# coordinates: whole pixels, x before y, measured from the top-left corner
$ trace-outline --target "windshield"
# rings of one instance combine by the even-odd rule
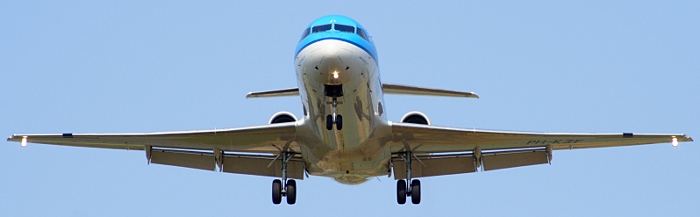
[[[331,29],[332,28],[332,24],[324,24],[326,25],[321,25],[312,27],[312,32],[314,33],[327,31]]]
[[[335,24],[334,29],[338,31],[351,33],[355,33],[355,27],[353,26],[344,25],[340,24]]]
[[[310,34],[310,29],[306,28],[308,29],[305,29],[301,37],[301,39],[303,39]]]
[[[369,38],[368,38],[366,33],[363,29],[359,28],[357,29],[357,34],[367,41],[370,41]]]
[[[302,40],[308,36],[309,34],[314,33],[324,32],[334,30],[340,32],[356,34],[365,40],[365,41],[370,42],[370,40],[369,36],[365,30],[361,28],[356,28],[355,26],[340,24],[324,24],[322,25],[314,26],[309,29],[307,29],[303,32],[302,36]]]

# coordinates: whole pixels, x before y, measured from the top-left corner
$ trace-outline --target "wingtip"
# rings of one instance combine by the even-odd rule
[[[679,142],[694,142],[694,140],[689,136],[685,134],[682,134],[678,135],[672,137]]]
[[[21,139],[22,137],[16,134],[13,134],[9,136],[6,141],[13,141],[17,142],[22,140]]]

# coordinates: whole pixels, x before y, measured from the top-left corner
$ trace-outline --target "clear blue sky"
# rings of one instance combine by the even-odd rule
[[[361,1],[270,3],[263,1],[253,3],[148,1],[112,2],[1,1],[0,6],[0,137],[20,133],[146,132],[237,127],[264,124],[275,111],[302,112],[298,97],[245,100],[246,92],[296,86],[292,54],[304,27],[320,16],[331,14],[349,15],[365,26],[377,44],[383,82],[472,91],[482,96],[479,100],[425,97],[385,96],[389,117],[395,121],[411,110],[426,112],[435,125],[472,128],[544,132],[685,133],[700,139],[700,18],[698,1],[587,1],[583,3],[462,1],[447,4]],[[384,177],[356,186],[342,185],[328,178],[313,177],[299,182],[298,205],[271,205],[271,178],[211,172],[158,165],[147,165],[144,151],[105,150],[30,144],[27,148],[2,140],[0,144],[0,216],[237,216],[241,215],[374,216],[435,214],[473,216],[700,216],[699,144],[683,143],[674,149],[671,144],[555,152],[552,164],[478,173],[423,179],[423,202],[420,206],[395,204],[395,180]]]

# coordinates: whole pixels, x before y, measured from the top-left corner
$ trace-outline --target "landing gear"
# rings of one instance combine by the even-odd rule
[[[272,184],[272,198],[273,204],[280,204],[283,196],[287,198],[286,199],[287,204],[292,205],[296,203],[296,198],[297,194],[296,187],[296,181],[292,179],[286,181],[286,184],[284,188],[282,186],[282,181],[278,179],[275,179]]]
[[[286,193],[287,203],[290,205],[292,205],[296,203],[296,181],[292,179],[291,179],[287,181],[287,186]]]
[[[343,127],[342,122],[343,124],[342,119],[342,115],[337,115],[336,118],[336,126],[337,130],[342,130],[342,125]]]
[[[327,130],[332,130],[333,128],[334,120],[333,122],[333,117],[331,115],[327,115],[326,120],[326,126]]]
[[[415,179],[411,181],[410,186],[408,186],[406,180],[397,180],[397,203],[401,205],[405,204],[407,199],[407,195],[411,197],[411,202],[414,204],[420,204],[421,200],[421,193],[420,180]]]
[[[332,113],[326,117],[326,127],[328,131],[333,129],[332,125],[335,125],[337,130],[342,130],[342,116],[338,114],[337,106],[343,103],[336,98],[343,96],[343,92],[342,85],[325,85],[324,90],[325,96],[332,98],[332,101],[326,103],[332,105]]]
[[[411,183],[411,200],[413,204],[420,204],[421,198],[420,184],[420,180],[416,179],[413,179]]]
[[[331,130],[333,129],[333,125],[335,125],[337,130],[342,130],[343,123],[342,120],[342,115],[338,114],[337,113],[337,105],[342,104],[342,102],[337,101],[337,97],[333,97],[333,101],[328,103],[331,104],[333,109],[333,113],[329,115],[326,116],[326,126],[327,130]]]
[[[292,179],[287,180],[287,162],[293,157],[295,153],[283,152],[281,153],[282,159],[282,180],[278,179],[273,180],[272,187],[272,200],[273,204],[280,204],[282,200],[282,197],[286,197],[287,204],[292,205],[296,203],[297,193],[296,181]],[[281,184],[284,183],[284,186]]]
[[[411,178],[411,158],[413,157],[411,152],[405,152],[397,154],[406,162],[406,180],[397,180],[397,200],[398,204],[402,205],[406,203],[406,197],[409,196],[411,197],[411,202],[414,204],[420,204],[421,198],[421,185],[420,180]]]
[[[407,196],[406,192],[407,188],[406,181],[404,180],[398,180],[397,183],[397,200],[398,204],[402,205],[406,203]]]
[[[279,204],[281,203],[282,195],[282,189],[281,182],[279,179],[275,179],[272,184],[272,198],[273,204]]]

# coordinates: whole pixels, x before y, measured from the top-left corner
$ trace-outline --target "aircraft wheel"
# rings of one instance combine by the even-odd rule
[[[397,183],[397,202],[402,205],[406,203],[406,191],[407,185],[405,180],[398,180]]]
[[[280,204],[282,195],[281,193],[282,187],[281,182],[279,179],[275,179],[272,184],[272,198],[273,204]]]
[[[342,130],[343,123],[342,121],[342,117],[341,115],[337,115],[336,118],[336,126],[337,130]]]
[[[413,204],[419,204],[421,200],[421,188],[420,181],[416,179],[413,179],[411,183],[411,200]]]
[[[333,125],[333,120],[331,115],[327,115],[326,120],[326,124],[327,130],[332,130],[333,128],[332,129]]]
[[[296,200],[297,192],[296,185],[296,181],[292,179],[291,179],[287,181],[286,190],[286,199],[288,204],[291,205],[295,204]]]

